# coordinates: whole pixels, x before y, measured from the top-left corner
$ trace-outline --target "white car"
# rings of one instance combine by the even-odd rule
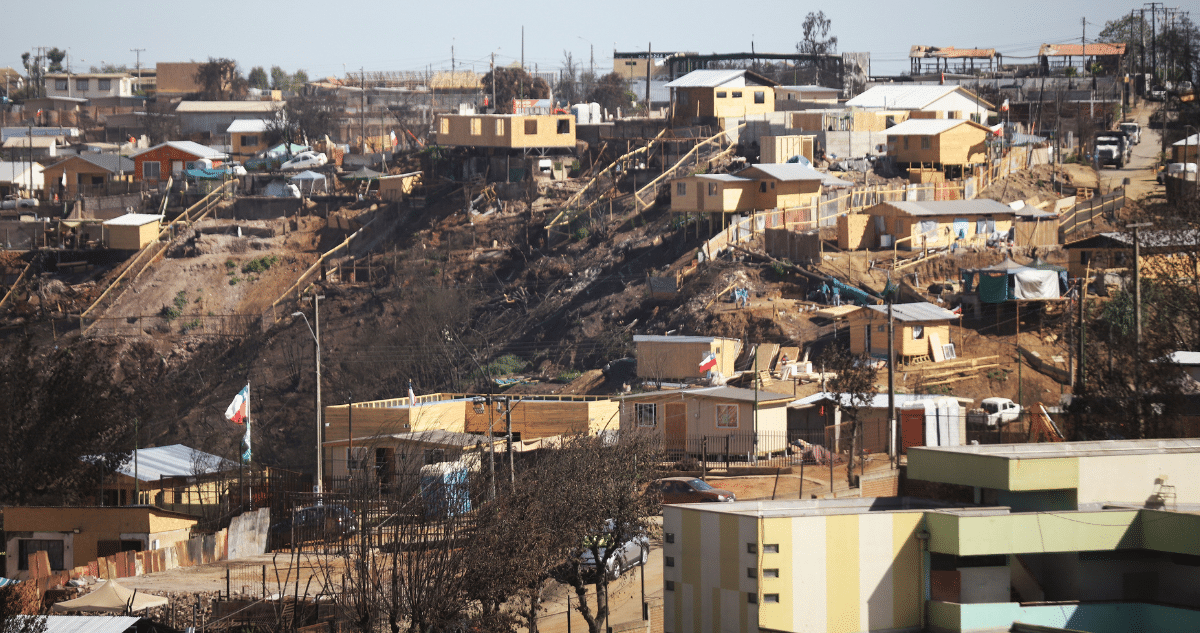
[[[280,170],[298,170],[309,169],[325,165],[329,161],[324,153],[311,151],[306,151],[298,154],[281,165]]]
[[[606,567],[607,574],[610,579],[615,579],[631,568],[645,564],[648,560],[650,548],[648,537],[644,534],[637,534],[621,543],[617,550],[607,560]],[[595,570],[595,561],[590,547],[592,539],[588,539],[580,556],[580,567],[585,571]],[[606,554],[607,546],[614,539],[610,533],[595,538],[599,538],[601,543],[600,551],[602,559]],[[605,525],[607,529],[611,530],[612,520]]]
[[[247,171],[243,165],[239,162],[231,161],[223,164],[227,172],[232,175],[239,177],[247,175]]]

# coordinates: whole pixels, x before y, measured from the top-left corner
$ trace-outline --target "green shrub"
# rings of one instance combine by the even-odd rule
[[[262,273],[278,262],[278,257],[274,255],[270,255],[254,259],[246,263],[242,266],[241,271],[246,274],[255,273]]]

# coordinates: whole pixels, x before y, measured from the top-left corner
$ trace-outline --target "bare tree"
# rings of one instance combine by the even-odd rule
[[[247,94],[248,82],[241,74],[236,61],[225,58],[209,58],[208,62],[199,65],[194,79],[201,87],[200,98],[204,100],[226,100],[243,98]]]
[[[847,482],[852,482],[855,464],[855,455],[861,448],[861,423],[859,412],[870,403],[876,391],[875,384],[877,371],[873,360],[866,354],[853,354],[845,346],[836,345],[827,349],[821,358],[822,366],[836,375],[828,381],[829,390],[834,393],[839,402],[839,406],[847,413],[851,421],[848,431],[851,435],[850,458],[847,463]]]

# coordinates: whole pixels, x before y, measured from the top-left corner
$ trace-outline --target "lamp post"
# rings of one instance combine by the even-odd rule
[[[315,492],[320,496],[323,492],[323,431],[321,401],[321,357],[319,317],[319,300],[325,297],[321,295],[313,295],[315,329],[302,311],[293,312],[292,316],[300,316],[305,322],[309,329],[315,344],[315,370],[316,386],[315,390],[316,412],[316,431],[317,463]]]

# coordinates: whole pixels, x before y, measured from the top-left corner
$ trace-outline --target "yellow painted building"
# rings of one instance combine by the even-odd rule
[[[820,197],[823,184],[828,178],[825,174],[795,163],[755,164],[734,174],[699,174],[671,180],[671,211],[675,213],[708,213],[739,214],[769,209],[811,208]]]
[[[698,121],[736,118],[773,112],[775,108],[774,88],[777,83],[754,72],[742,69],[725,70],[696,70],[665,85],[671,91],[671,118],[674,125],[688,125]]]
[[[107,234],[107,244],[109,248],[120,250],[139,250],[147,245],[156,241],[160,232],[160,216],[152,214],[126,214],[103,222],[104,229]]]
[[[938,345],[953,343],[950,339],[950,322],[958,317],[948,310],[926,302],[893,305],[894,327],[893,346],[898,359],[910,358],[931,355],[931,345],[936,341]],[[888,350],[887,326],[888,320],[886,305],[865,306],[847,316],[847,327],[850,332],[850,349],[852,353],[886,358]]]
[[[949,166],[963,167],[985,163],[989,155],[985,142],[992,136],[992,132],[986,127],[973,121],[952,119],[927,119],[911,118],[885,130],[888,140],[888,154],[900,167],[928,165],[939,169]]]
[[[28,574],[28,554],[37,551],[47,551],[52,570],[67,570],[121,551],[141,551],[163,548],[188,539],[198,519],[192,516],[145,506],[120,507],[10,507],[3,509],[7,552],[6,577],[24,579]]]
[[[445,146],[480,147],[515,149],[567,148],[574,149],[576,144],[575,118],[570,115],[449,114],[448,114],[438,115],[436,143]]]
[[[995,233],[1007,234],[1012,228],[1015,212],[1008,206],[993,200],[980,198],[971,200],[882,202],[866,209],[863,213],[871,218],[867,224],[847,225],[847,243],[857,242],[885,248],[897,248],[903,250],[920,250],[924,248],[945,247],[955,243],[964,246],[970,244],[983,245],[988,237]],[[862,234],[849,232],[853,229],[863,230]]]

